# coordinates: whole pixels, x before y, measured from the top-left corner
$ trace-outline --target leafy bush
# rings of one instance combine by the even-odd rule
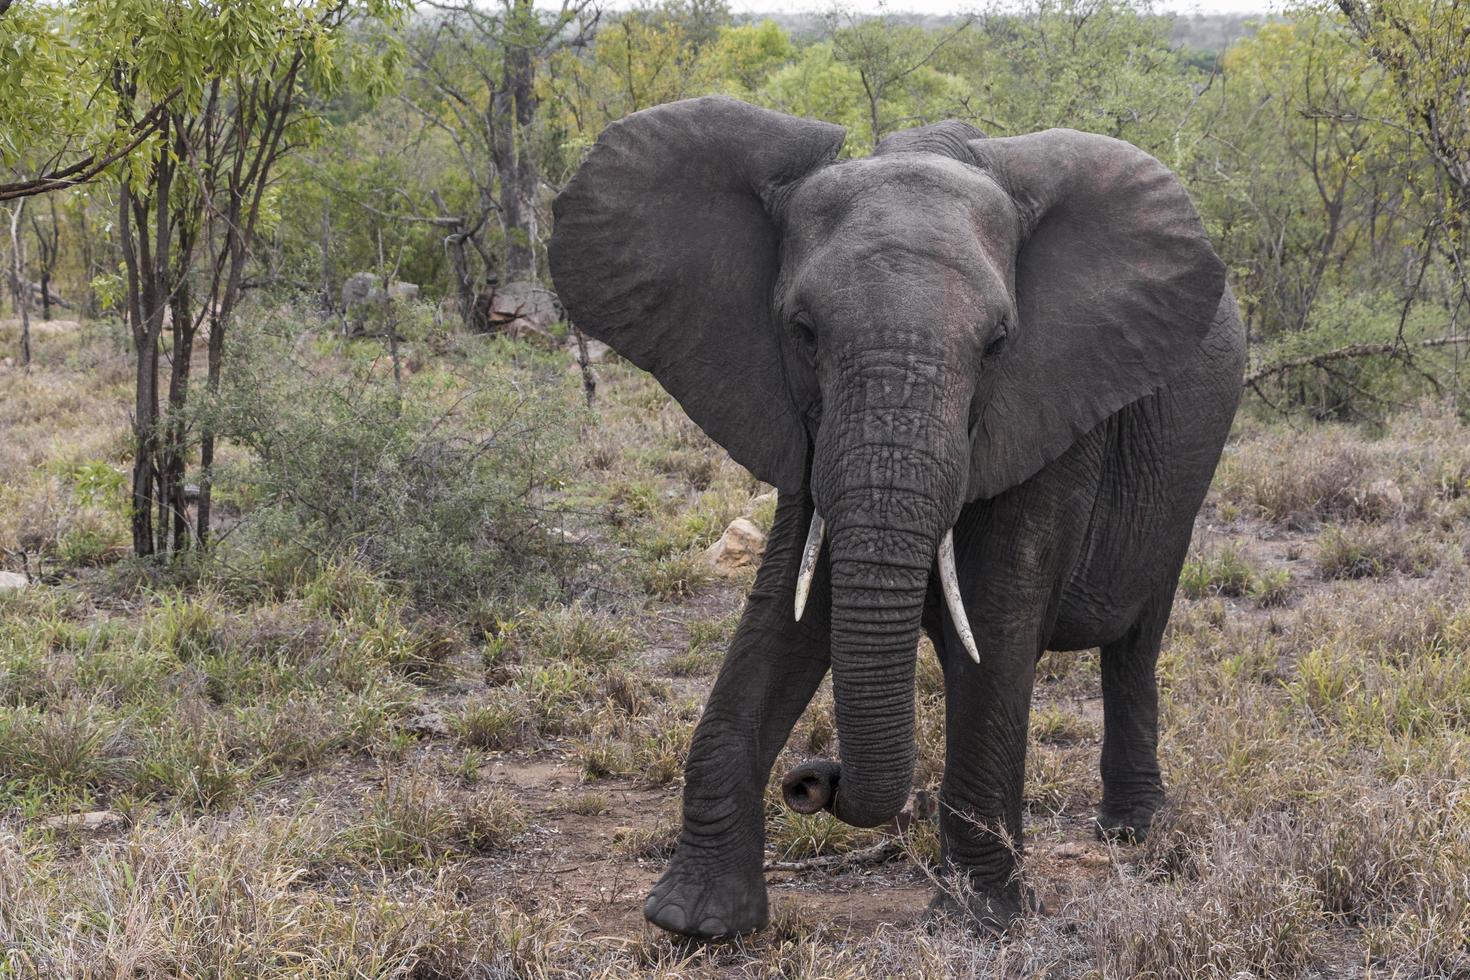
[[[1304,328],[1279,331],[1254,353],[1259,367],[1276,369],[1258,381],[1256,392],[1274,407],[1297,409],[1315,420],[1379,419],[1385,409],[1427,397],[1442,398],[1446,389],[1457,390],[1461,355],[1453,345],[1423,347],[1421,343],[1445,335],[1444,313],[1431,303],[1419,303],[1405,313],[1402,296],[1395,290],[1325,288],[1312,304],[1310,317]]]
[[[469,379],[440,370],[413,372],[399,386],[376,345],[325,345],[324,358],[346,360],[319,370],[297,357],[285,336],[258,329],[244,332],[225,377],[232,379],[213,409],[220,433],[249,451],[250,458],[220,469],[220,496],[239,501],[244,510],[243,544],[261,554],[285,552],[323,568],[347,559],[425,599],[463,605],[479,596],[543,592],[574,556],[561,536],[547,533],[545,490],[560,480],[575,426],[575,400],[558,373],[511,360],[477,366]]]

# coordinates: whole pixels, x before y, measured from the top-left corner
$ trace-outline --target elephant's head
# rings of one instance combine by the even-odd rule
[[[1224,289],[1224,271],[1184,190],[1160,162],[1124,142],[1062,129],[996,140],[954,121],[893,135],[870,158],[835,162],[845,132],[838,126],[794,118],[723,98],[702,98],[641,111],[609,127],[556,203],[550,263],[559,293],[575,323],[654,375],[703,429],[757,476],[786,492],[808,491],[825,523],[831,573],[831,650],[842,776],[833,810],[848,823],[874,826],[906,803],[912,771],[914,662],[923,603],[942,543],[966,502],[994,496],[1028,478],[1111,414],[1167,382],[1206,333]]]

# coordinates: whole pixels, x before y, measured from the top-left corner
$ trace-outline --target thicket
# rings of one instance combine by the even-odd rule
[[[468,351],[442,351],[432,366],[406,373],[379,344],[304,333],[290,320],[272,319],[246,325],[231,349],[226,382],[218,399],[199,410],[237,451],[219,470],[218,487],[229,508],[224,527],[233,536],[228,554],[245,561],[268,562],[267,578],[309,575],[345,560],[435,606],[465,609],[511,596],[525,601],[555,590],[581,554],[560,530],[562,520],[548,494],[571,468],[569,452],[582,421],[579,391],[561,372],[562,362],[515,352],[509,344],[483,343]]]

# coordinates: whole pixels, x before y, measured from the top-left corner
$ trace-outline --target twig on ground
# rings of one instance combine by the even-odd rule
[[[888,837],[871,846],[840,854],[823,855],[795,861],[767,861],[763,868],[768,871],[803,871],[821,869],[836,870],[859,866],[883,864],[905,853],[902,837]]]

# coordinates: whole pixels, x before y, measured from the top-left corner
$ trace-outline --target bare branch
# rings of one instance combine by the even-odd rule
[[[1392,343],[1358,343],[1323,352],[1292,357],[1257,369],[1248,373],[1245,378],[1246,385],[1254,385],[1261,380],[1301,367],[1324,367],[1329,363],[1366,357],[1402,355],[1415,348],[1428,349],[1470,343],[1470,336],[1447,336],[1427,339],[1406,344]]]

